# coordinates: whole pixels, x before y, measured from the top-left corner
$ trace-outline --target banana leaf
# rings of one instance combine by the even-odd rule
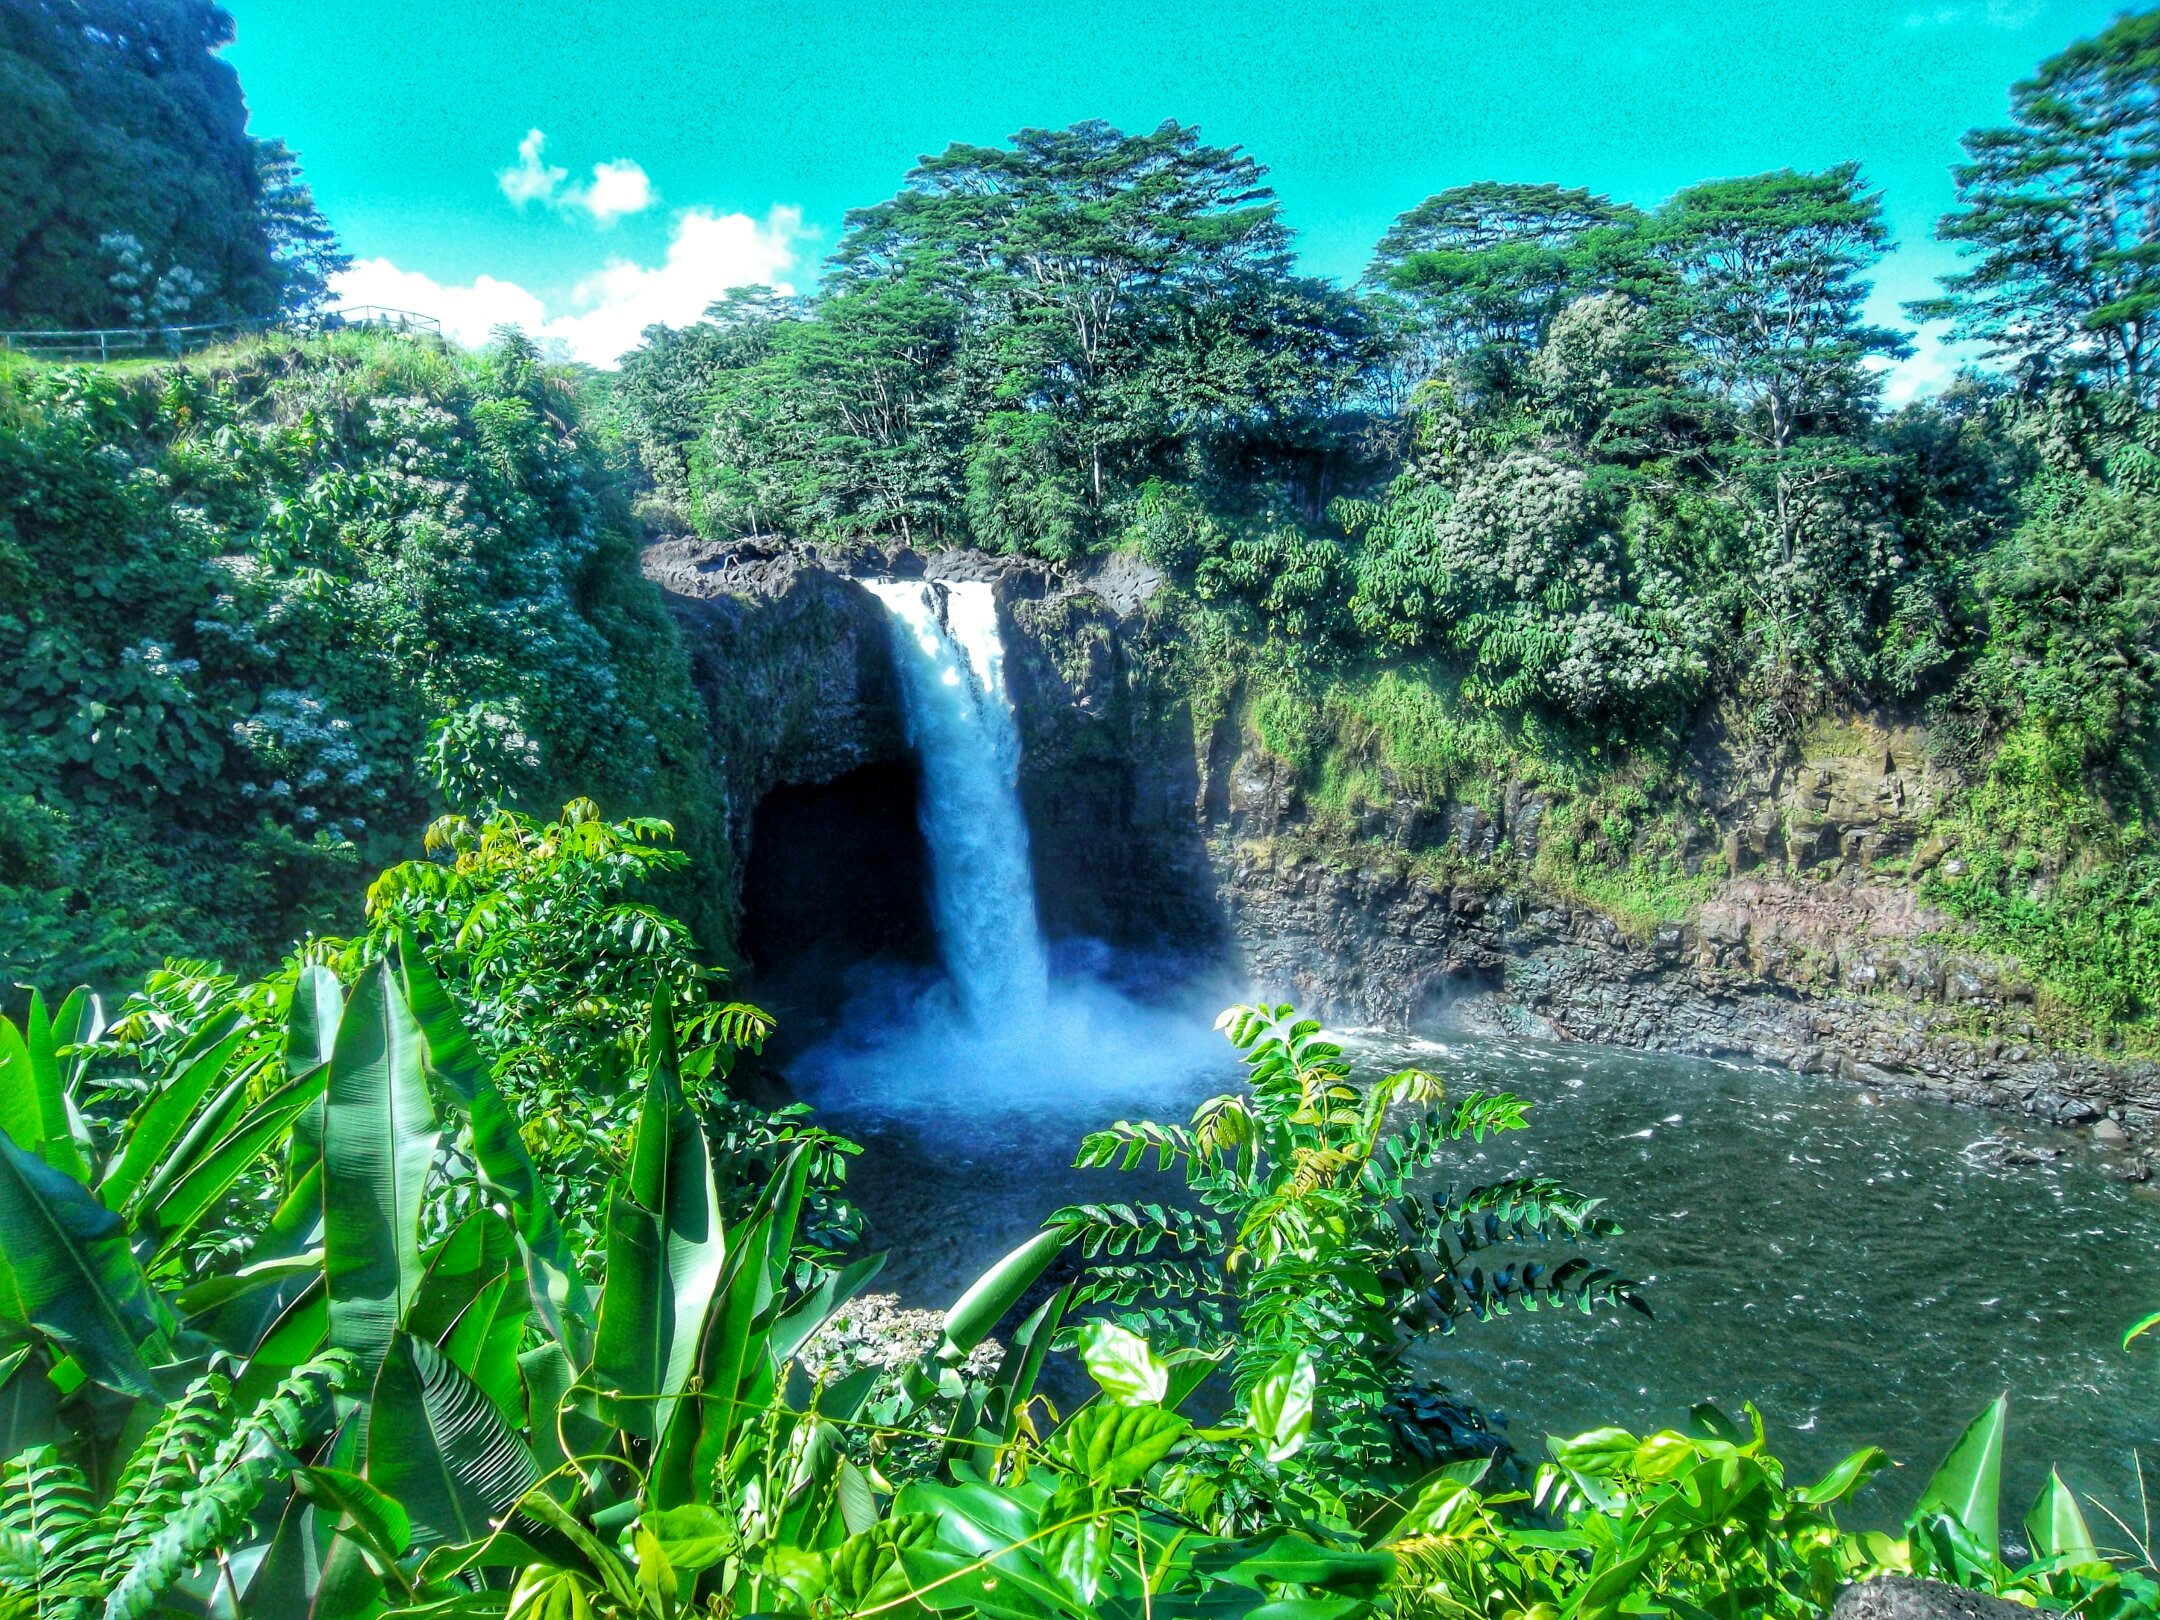
[[[62,1345],[98,1384],[152,1401],[161,1397],[149,1367],[170,1360],[170,1318],[130,1250],[120,1217],[100,1203],[82,1184],[0,1136],[0,1313],[38,1329]]]
[[[423,1078],[420,1033],[389,969],[383,965],[364,978],[343,1014],[328,1075],[323,1142],[326,1276],[330,1343],[355,1353],[367,1370],[377,1366],[423,1277],[418,1231],[424,1192],[437,1141],[436,1123]]]

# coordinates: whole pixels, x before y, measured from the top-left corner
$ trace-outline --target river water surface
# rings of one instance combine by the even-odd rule
[[[2125,1510],[2137,1499],[2132,1451],[2160,1434],[2160,1348],[2121,1348],[2123,1327],[2160,1303],[2160,1199],[2107,1176],[2081,1138],[2022,1128],[1974,1111],[1893,1099],[1869,1107],[1852,1088],[1775,1069],[1529,1041],[1363,1036],[1352,1051],[1374,1074],[1413,1062],[1444,1077],[1451,1092],[1504,1087],[1531,1099],[1530,1129],[1465,1148],[1445,1180],[1459,1186],[1531,1170],[1600,1196],[1627,1231],[1602,1254],[1644,1284],[1657,1318],[1542,1313],[1477,1324],[1433,1344],[1426,1361],[1440,1379],[1506,1417],[1514,1445],[1535,1456],[1543,1436],[1615,1421],[1640,1431],[1683,1421],[1691,1402],[1756,1400],[1793,1467],[1812,1472],[1860,1443],[1881,1443],[1907,1468],[1871,1489],[1864,1517],[1894,1518],[1971,1416],[2003,1389],[2012,1392],[2005,1523],[2014,1522],[2054,1461],[2073,1486]],[[1125,1116],[1182,1120],[1198,1098],[1236,1085],[1239,1067],[1201,1013],[1136,1012],[1126,1001],[1065,997],[1061,1026],[1000,1049],[924,1034],[831,1044],[794,1066],[798,1082],[832,1125],[866,1143],[855,1192],[893,1256],[881,1286],[937,1308],[1063,1202],[1174,1196],[1174,1185],[1069,1166],[1079,1133]],[[2003,1132],[2064,1154],[2041,1164],[2000,1163]]]

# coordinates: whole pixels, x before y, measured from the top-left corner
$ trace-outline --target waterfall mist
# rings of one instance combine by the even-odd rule
[[[1134,995],[1184,983],[1184,976],[1083,944],[1062,950],[1055,971],[1038,922],[1025,821],[1018,795],[1020,733],[1007,685],[993,587],[981,582],[865,581],[887,612],[909,738],[921,771],[919,818],[929,857],[932,911],[944,972],[936,975],[885,964],[860,972],[835,1034],[790,1064],[790,1078],[802,1094],[839,1120],[1044,1117],[1104,1124],[1115,1110],[1179,1113],[1209,1077],[1225,1074],[1227,1050],[1211,1031],[1212,994]]]

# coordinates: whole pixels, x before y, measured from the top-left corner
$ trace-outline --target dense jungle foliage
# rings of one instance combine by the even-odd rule
[[[249,136],[247,110],[235,70],[216,53],[233,39],[233,19],[209,0],[13,0],[0,12],[0,173],[0,324],[12,329],[158,327],[305,312],[323,301],[328,277],[347,261],[282,141]]]
[[[0,970],[11,981],[122,984],[166,955],[208,956],[257,972],[309,931],[351,923],[357,875],[387,861],[446,803],[553,802],[589,790],[684,819],[693,850],[707,854],[703,725],[669,621],[635,570],[635,537],[604,448],[582,426],[578,386],[510,338],[483,354],[354,332],[257,344],[223,357],[155,370],[23,367],[0,377]]]
[[[1537,1460],[1441,1421],[1437,1393],[1401,1368],[1405,1341],[1523,1310],[1640,1303],[1634,1285],[1579,1256],[1550,1267],[1530,1256],[1609,1234],[1596,1202],[1536,1178],[1434,1191],[1483,1136],[1525,1124],[1523,1104],[1412,1070],[1368,1084],[1290,1007],[1234,1007],[1222,1020],[1249,1080],[1179,1125],[1127,1122],[1080,1145],[1082,1163],[1178,1163],[1198,1208],[1106,1204],[1064,1210],[959,1296],[920,1359],[837,1372],[816,1355],[819,1330],[878,1274],[844,1198],[848,1142],[740,1101],[730,1082],[770,1029],[756,1009],[717,1001],[681,926],[626,897],[667,829],[573,804],[547,825],[510,810],[436,829],[456,858],[384,873],[355,938],[314,940],[259,982],[176,964],[111,1009],[81,990],[0,1029],[0,1613],[24,1616],[593,1616],[977,1614],[990,1620],[1173,1615],[1355,1620],[1363,1616],[1817,1616],[1847,1581],[1905,1571],[2102,1618],[2156,1612],[2160,1588],[2132,1556],[2105,1557],[2077,1500],[2052,1477],[2016,1538],[1997,1519],[2005,1404],[1989,1408],[1911,1500],[1901,1534],[1850,1530],[1837,1512],[1889,1459],[1867,1447],[1803,1486],[1766,1449],[1760,1416],[1697,1408],[1682,1429],[1555,1438]],[[1049,1395],[1052,1359],[1072,1354],[1083,1393]]]
[[[1968,265],[1914,313],[1946,320],[1988,360],[1938,396],[1886,410],[1883,375],[1911,339],[1865,318],[1871,271],[1894,246],[1858,165],[1705,181],[1646,211],[1563,185],[1477,183],[1434,195],[1396,220],[1355,290],[1301,277],[1261,166],[1175,122],[1136,136],[1094,122],[927,158],[892,199],[854,213],[814,300],[733,294],[692,329],[655,329],[625,363],[621,388],[653,486],[647,513],[712,534],[964,545],[1070,561],[1129,550],[1171,575],[1196,711],[1229,709],[1298,772],[1308,800],[1348,830],[1401,795],[1489,794],[1514,777],[1572,797],[1535,879],[1639,922],[1675,920],[1720,868],[1692,783],[1691,751],[1711,735],[1765,762],[1788,754],[1815,718],[1864,712],[1929,722],[1937,769],[1957,783],[1931,893],[2025,965],[2085,1032],[2146,1041],[2160,1000],[2160,854],[2150,841],[2160,432],[2151,333],[2160,251],[2154,188],[2160,15],[2145,13],[2059,55],[2013,92],[2008,123],[1968,134],[1957,210],[1940,227]]]

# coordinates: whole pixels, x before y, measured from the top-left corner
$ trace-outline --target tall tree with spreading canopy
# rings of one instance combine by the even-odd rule
[[[217,53],[234,37],[232,19],[209,0],[17,0],[0,10],[0,219],[0,318],[14,326],[90,327],[126,321],[131,293],[169,319],[182,305],[187,320],[270,314],[277,308],[282,278],[262,211],[256,152],[246,133],[247,112],[236,73]],[[154,297],[159,281],[188,295]]]
[[[1938,236],[1963,248],[1972,267],[1943,277],[1944,296],[1910,306],[1918,318],[1949,318],[1953,337],[1978,340],[1992,358],[2008,361],[2029,379],[2048,373],[2082,376],[2131,391],[2144,406],[2160,402],[2156,349],[2160,351],[2160,10],[2122,18],[2094,39],[2079,42],[2041,65],[2034,77],[2012,88],[2010,125],[1971,130],[1962,141],[1969,160],[1954,171],[1962,208],[1941,220]]]
[[[1437,193],[1399,217],[1379,243],[1365,277],[1367,285],[1403,304],[1429,370],[1449,362],[1471,362],[1478,381],[1503,386],[1542,341],[1553,318],[1574,299],[1603,288],[1598,234],[1639,219],[1635,211],[1602,196],[1549,184],[1481,182]]]
[[[1770,543],[1766,577],[1753,580],[1783,612],[1853,588],[1851,549],[1867,546],[1842,500],[1855,477],[1877,466],[1859,435],[1881,391],[1881,371],[1868,363],[1910,353],[1905,335],[1862,320],[1869,271],[1891,248],[1878,194],[1866,192],[1857,164],[1846,163],[1813,174],[1787,170],[1687,187],[1659,209],[1648,234],[1649,253],[1668,279],[1646,282],[1681,347],[1682,373],[1721,407],[1731,438],[1723,469],[1760,517]]]

